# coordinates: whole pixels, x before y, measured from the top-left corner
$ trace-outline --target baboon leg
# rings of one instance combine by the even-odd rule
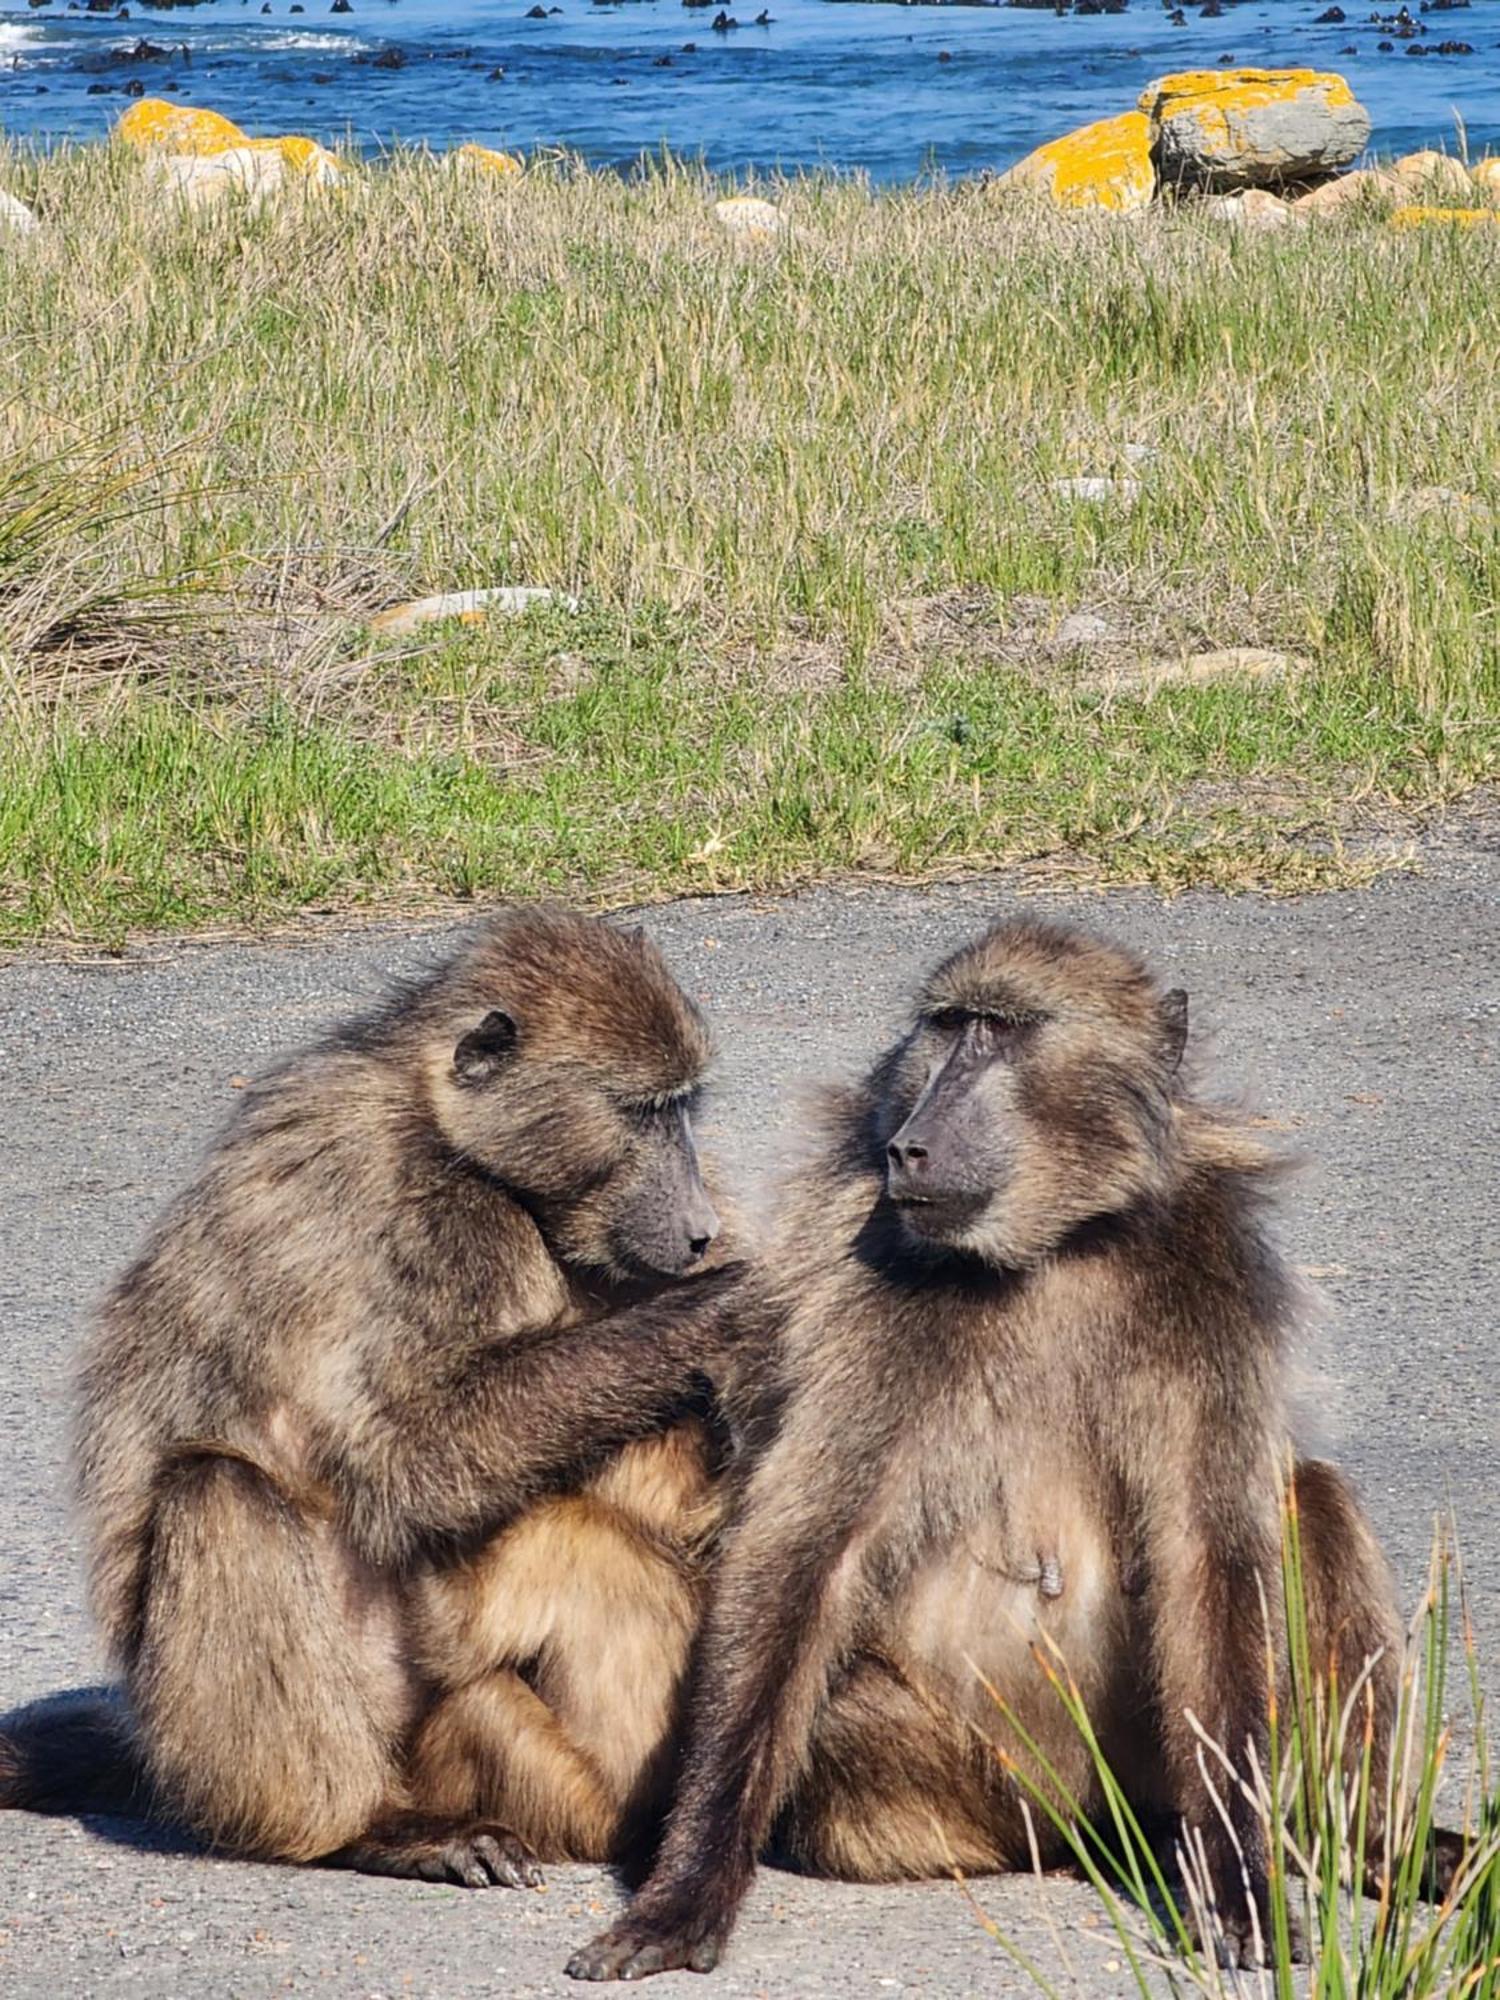
[[[777,1826],[773,1853],[807,1872],[858,1881],[883,1881],[1002,1870],[1027,1856],[1025,1827],[1016,1796],[1004,1783],[992,1749],[961,1718],[942,1715],[885,1661],[865,1659],[839,1684],[819,1722],[805,1771]]]
[[[1363,1677],[1366,1684],[1355,1700],[1345,1738],[1346,1777],[1358,1772],[1364,1755],[1367,1718],[1370,1725],[1370,1774],[1367,1831],[1367,1859],[1378,1860],[1384,1833],[1386,1791],[1398,1701],[1404,1635],[1392,1575],[1353,1487],[1336,1467],[1323,1460],[1299,1460],[1294,1473],[1294,1498],[1307,1614],[1309,1663],[1316,1677],[1343,1709]]]
[[[408,1788],[414,1806],[421,1812],[458,1817],[493,1816],[511,1829],[543,1859],[600,1860],[613,1858],[624,1804],[592,1759],[572,1740],[564,1724],[516,1672],[500,1668],[440,1699],[419,1728],[409,1761]]]
[[[370,1648],[369,1618],[350,1609],[351,1580],[327,1524],[312,1519],[257,1466],[235,1455],[208,1450],[183,1454],[166,1470],[158,1489],[142,1582],[138,1637],[128,1681],[141,1741],[152,1778],[167,1803],[216,1844],[271,1858],[308,1862],[343,1847],[371,1823],[397,1790],[390,1746],[401,1723],[399,1698]]]

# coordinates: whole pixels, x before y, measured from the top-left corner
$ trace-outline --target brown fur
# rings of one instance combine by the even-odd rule
[[[257,1082],[198,1177],[109,1296],[84,1366],[77,1449],[96,1612],[125,1684],[130,1740],[117,1713],[22,1720],[0,1746],[0,1803],[58,1810],[144,1798],[234,1852],[477,1881],[532,1879],[518,1831],[538,1854],[612,1856],[658,1797],[716,1507],[709,1385],[726,1356],[711,1298],[724,1273],[678,1282],[714,1228],[684,1117],[710,1054],[704,1025],[644,936],[559,912],[517,911],[489,922],[438,972]]]
[[[1043,1779],[1022,1738],[1031,1737],[1086,1812],[1102,1807],[1092,1758],[1049,1683],[1064,1662],[1137,1806],[1182,1816],[1201,1833],[1233,1947],[1246,1950],[1251,1926],[1237,1857],[1203,1786],[1189,1712],[1240,1762],[1267,1737],[1265,1592],[1274,1641],[1279,1599],[1279,1476],[1290,1442],[1282,1385],[1297,1310],[1294,1288],[1262,1226],[1263,1196],[1277,1165],[1244,1128],[1191,1095],[1179,1066],[1187,1012],[1128,953],[1050,924],[1007,923],[957,954],[928,979],[913,1028],[858,1088],[829,1095],[819,1156],[786,1196],[778,1234],[745,1310],[779,1346],[763,1409],[748,1422],[742,1489],[711,1592],[679,1793],[654,1873],[623,1922],[571,1961],[574,1976],[600,1979],[714,1964],[765,1847],[816,1871],[865,1880],[1025,1865],[1029,1846],[1017,1768]],[[1318,1658],[1335,1657],[1347,1691],[1370,1653],[1383,1732],[1393,1711],[1399,1630],[1382,1558],[1350,1492],[1332,1467],[1308,1464],[1296,1475]],[[1265,1915],[1266,1863],[1254,1815],[1234,1807],[1258,1916]],[[1034,1810],[1043,1860],[1062,1859],[1062,1842]]]

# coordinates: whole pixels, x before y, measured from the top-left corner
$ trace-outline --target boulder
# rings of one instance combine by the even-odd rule
[[[148,155],[147,169],[153,180],[172,196],[191,209],[209,208],[237,195],[257,211],[281,188],[287,172],[286,162],[277,151],[244,144],[212,154],[170,154],[153,151]]]
[[[721,226],[733,235],[756,241],[767,240],[779,232],[784,224],[781,212],[770,202],[756,197],[732,196],[714,203],[714,214]]]
[[[578,600],[542,587],[506,586],[444,593],[402,603],[382,611],[370,620],[371,630],[400,635],[428,622],[450,619],[472,624],[491,614],[518,614],[535,605],[559,604],[572,613],[578,610]]]
[[[1276,186],[1326,174],[1355,160],[1370,138],[1371,120],[1341,76],[1309,70],[1246,69],[1187,71],[1162,77],[1147,88],[1138,103],[1152,123],[1156,169],[1163,184],[1225,192],[1247,187]]]
[[[515,155],[473,143],[464,143],[444,156],[451,170],[477,172],[491,176],[507,178],[519,175],[523,172],[522,162]]]
[[[1292,205],[1265,188],[1251,188],[1237,194],[1212,196],[1202,203],[1202,211],[1212,219],[1255,231],[1277,230],[1303,222],[1303,218]]]
[[[1151,153],[1152,127],[1142,112],[1131,112],[1082,127],[1033,151],[999,177],[997,185],[1043,194],[1059,209],[1129,213],[1145,208],[1153,200],[1156,182]]]
[[[254,153],[277,156],[288,174],[300,177],[316,185],[328,185],[340,179],[341,169],[336,157],[315,140],[301,135],[282,135],[246,141],[248,149]]]
[[[1481,194],[1500,206],[1500,155],[1481,160],[1473,167],[1471,178]]]
[[[1475,190],[1469,172],[1457,158],[1429,148],[1398,158],[1390,171],[1407,192],[1429,202],[1439,202],[1451,199],[1472,202]]]
[[[7,192],[0,190],[0,228],[18,234],[32,234],[39,228],[35,215],[27,205]]]
[[[1366,209],[1387,209],[1404,198],[1405,191],[1402,183],[1389,173],[1378,169],[1357,169],[1327,181],[1298,198],[1293,207],[1297,214],[1315,218],[1351,213]]]
[[[164,152],[180,156],[221,154],[227,149],[248,144],[247,135],[233,122],[211,110],[177,105],[161,99],[142,97],[126,110],[115,127],[115,136],[136,150]]]

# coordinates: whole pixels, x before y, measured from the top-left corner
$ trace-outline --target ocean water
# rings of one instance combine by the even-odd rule
[[[256,133],[294,130],[372,150],[399,139],[444,147],[465,140],[523,149],[568,146],[600,165],[624,166],[663,144],[721,170],[828,167],[899,181],[936,169],[958,176],[1002,165],[1080,122],[1129,108],[1146,82],[1170,69],[1233,64],[1326,66],[1345,74],[1372,115],[1376,150],[1456,144],[1461,120],[1472,151],[1500,148],[1500,0],[1413,15],[1424,31],[1406,40],[1377,24],[1370,0],[1342,0],[1344,22],[1318,22],[1329,0],[1222,0],[1222,13],[1207,19],[1195,3],[1176,26],[1160,0],[1131,0],[1125,13],[1081,16],[1002,6],[908,6],[873,0],[722,0],[738,27],[714,29],[719,0],[551,0],[546,19],[527,19],[529,0],[351,0],[352,12],[333,13],[327,0],[222,0],[165,9],[127,0],[128,20],[91,15],[58,0],[39,8],[0,0],[0,128],[15,136],[91,138],[101,136],[126,106],[125,84],[221,110]],[[1469,43],[1473,54],[1437,54],[1437,43]],[[1395,14],[1401,0],[1377,0],[1381,14]]]

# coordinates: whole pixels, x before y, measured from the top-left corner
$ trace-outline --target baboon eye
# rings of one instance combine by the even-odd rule
[[[950,1008],[936,1011],[927,1017],[930,1025],[942,1032],[951,1033],[961,1032],[974,1017],[962,1010]]]

